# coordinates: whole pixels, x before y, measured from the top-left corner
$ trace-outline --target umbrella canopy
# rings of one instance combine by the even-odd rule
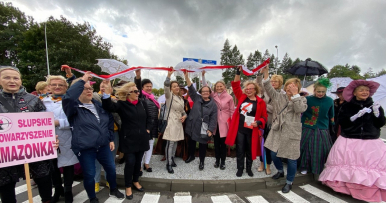
[[[97,59],[98,61],[97,65],[101,67],[102,71],[107,73],[112,74],[123,71],[131,67],[119,61],[112,59]],[[125,74],[118,77],[120,79],[126,81],[134,81],[135,74],[134,71],[130,71]]]
[[[183,69],[191,70],[194,69],[198,69],[205,66],[197,62],[193,61],[185,61],[177,64],[174,68],[176,70],[177,70],[175,73],[176,76],[184,77],[184,75],[182,71],[177,71]],[[190,73],[190,78],[199,77],[200,73],[201,72],[193,72],[195,73]]]
[[[374,78],[366,79],[369,81],[373,81],[379,83],[380,85],[379,87],[372,97],[374,102],[378,102],[384,108],[382,109],[386,109],[386,83],[383,81],[386,81],[386,75],[384,75]]]
[[[332,84],[333,85],[329,88],[328,88],[326,93],[327,95],[328,96],[334,99],[338,98],[337,97],[336,94],[330,92],[334,92],[340,87],[345,87],[349,85],[352,80],[350,77],[337,77],[335,78],[331,78],[330,81]]]
[[[292,74],[292,75],[307,76],[316,75],[320,76],[328,72],[327,70],[323,65],[316,61],[313,61],[309,58],[304,61],[299,62],[295,64],[286,70],[286,72]]]

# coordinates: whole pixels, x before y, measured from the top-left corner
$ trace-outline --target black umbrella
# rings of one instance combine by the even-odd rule
[[[304,61],[302,61],[295,64],[286,70],[284,71],[293,75],[307,76],[316,75],[320,76],[328,72],[327,70],[323,65],[316,61],[313,61],[309,58],[308,58]]]

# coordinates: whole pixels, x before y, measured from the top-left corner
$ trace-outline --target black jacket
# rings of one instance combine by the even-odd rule
[[[139,99],[145,102],[146,102],[148,110],[147,113],[148,116],[150,116],[152,124],[152,128],[150,130],[150,139],[154,138],[158,138],[158,117],[159,109],[154,102],[149,99],[146,98],[142,93],[142,88],[141,77],[140,79],[136,79],[135,77],[135,83],[137,87],[140,92]]]
[[[383,108],[381,106],[379,109],[380,114],[378,118],[376,118],[373,112],[369,113],[365,113],[362,117],[357,118],[353,123],[349,118],[356,114],[365,107],[370,107],[373,103],[371,96],[365,101],[359,101],[354,97],[351,101],[343,104],[338,116],[339,123],[341,126],[341,135],[346,138],[361,139],[378,139],[380,136],[380,128],[385,125],[385,116]]]
[[[9,110],[5,108],[3,104],[0,103],[0,113],[23,112],[43,112],[46,108],[42,102],[39,98],[33,95],[26,92],[24,87],[21,87],[18,93],[11,94],[11,93],[0,92],[0,95],[4,97],[7,102],[15,109]],[[14,182],[18,182],[20,178],[24,176],[24,169],[23,165],[18,165],[2,168],[0,168],[0,186]],[[43,177],[49,175],[52,167],[52,164],[50,160],[46,160],[44,161],[35,162],[29,164],[31,174],[33,178],[38,178]]]
[[[91,100],[97,111],[100,120],[99,123],[96,116],[87,108],[83,107],[83,103],[79,102],[79,96],[83,93],[85,81],[79,80],[68,89],[62,100],[63,109],[65,113],[72,128],[72,134],[73,136],[71,146],[76,156],[81,150],[93,149],[91,148],[97,149],[101,146],[105,146],[114,141],[114,119],[111,113],[103,109],[101,103],[93,99]]]
[[[204,103],[204,101],[200,95],[198,95],[196,90],[192,84],[189,88],[189,94],[194,103],[192,108],[186,121],[185,131],[193,140],[203,144],[206,144],[210,140],[210,136],[205,138],[207,139],[201,138],[201,134],[202,116],[204,121],[204,122],[208,124],[208,130],[213,133],[217,126],[217,106],[213,98],[211,97],[209,103]],[[201,105],[202,107],[202,114],[201,111]]]
[[[149,150],[149,144],[150,134],[146,130],[152,129],[152,124],[151,117],[147,115],[148,110],[146,103],[140,100],[138,102],[136,105],[132,104],[131,102],[118,100],[117,103],[113,103],[110,98],[104,99],[102,97],[102,105],[105,110],[112,112],[117,112],[121,118],[122,124],[119,134],[120,138],[119,147],[119,151],[126,153],[132,153],[141,151],[145,151]]]

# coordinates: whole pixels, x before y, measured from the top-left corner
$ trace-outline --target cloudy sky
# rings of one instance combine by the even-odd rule
[[[231,45],[237,45],[246,60],[249,54],[257,49],[263,53],[266,49],[275,54],[277,44],[280,60],[286,52],[294,59],[298,57],[303,60],[309,57],[322,63],[329,69],[338,64],[358,65],[364,72],[371,68],[376,72],[386,68],[386,1],[382,0],[363,1],[359,0],[286,0],[264,1],[240,0],[236,1],[226,0],[150,0],[142,1],[112,0],[108,1],[92,0],[14,0],[12,4],[28,15],[33,16],[36,22],[46,21],[50,15],[58,18],[62,15],[73,22],[82,22],[86,21],[93,25],[98,34],[113,45],[112,52],[121,58],[129,60],[129,66],[174,66],[186,57],[216,60],[220,61],[220,51],[223,47],[225,40],[229,39]],[[153,80],[155,87],[160,88],[167,73],[143,71],[143,75]],[[221,71],[215,71],[208,74],[209,81],[215,81],[221,78]]]

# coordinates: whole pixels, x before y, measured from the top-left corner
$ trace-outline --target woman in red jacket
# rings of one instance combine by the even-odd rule
[[[232,117],[231,122],[225,144],[232,146],[236,139],[237,161],[237,170],[236,176],[241,178],[244,168],[244,158],[246,155],[246,171],[251,178],[253,174],[251,169],[253,160],[258,156],[261,156],[261,144],[258,137],[262,136],[260,129],[264,129],[268,117],[265,102],[257,96],[260,92],[258,84],[252,81],[248,81],[243,84],[244,88],[242,91],[240,84],[240,78],[241,70],[237,69],[234,81],[231,82],[233,91],[236,97],[239,102]]]

